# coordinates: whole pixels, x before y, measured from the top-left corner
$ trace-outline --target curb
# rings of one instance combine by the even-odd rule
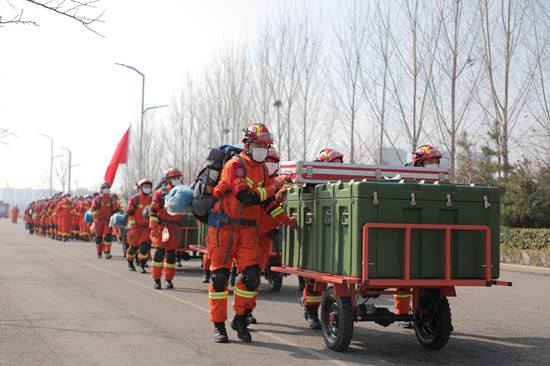
[[[503,270],[517,272],[529,273],[550,276],[550,268],[542,267],[529,266],[525,265],[520,265],[504,263],[500,263],[500,269]]]

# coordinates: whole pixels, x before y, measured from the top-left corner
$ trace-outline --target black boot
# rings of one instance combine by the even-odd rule
[[[307,311],[308,318],[307,318],[309,325],[310,329],[317,329],[315,330],[321,329],[321,326],[318,315],[318,310],[319,306],[317,305],[307,305],[309,306],[305,306]]]
[[[252,313],[252,309],[246,309],[245,312],[247,323],[247,325],[253,324],[257,324],[257,320],[256,319],[253,315]]]
[[[214,341],[217,343],[227,343],[228,341],[228,336],[226,331],[225,324],[224,322],[215,322],[214,325],[215,329],[214,334]]]
[[[128,263],[129,271],[136,271],[136,269],[134,265],[132,260],[128,260]]]
[[[173,284],[171,280],[165,280],[165,285],[167,289],[172,289],[174,288]]]
[[[109,259],[113,256],[109,253],[111,252],[105,252],[105,255],[106,259]]]
[[[202,281],[204,283],[208,283],[210,280],[210,276],[211,274],[209,270],[204,270],[204,273]]]
[[[147,262],[147,260],[140,260],[140,261],[141,272],[139,272],[143,274],[147,273],[145,269]]]
[[[154,279],[154,289],[161,289],[161,283],[160,279]]]
[[[238,337],[240,339],[245,342],[249,342],[252,340],[249,332],[247,328],[246,314],[241,314],[243,315],[235,315],[235,316],[231,323],[231,328],[236,331],[237,331]]]

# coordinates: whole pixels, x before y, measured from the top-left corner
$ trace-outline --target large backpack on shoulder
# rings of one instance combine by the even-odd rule
[[[244,149],[230,145],[223,145],[217,148],[211,148],[208,154],[206,162],[201,169],[198,175],[193,188],[193,196],[192,207],[194,216],[200,221],[204,223],[208,223],[208,219],[210,212],[216,201],[212,195],[213,190],[218,183],[221,171],[226,162],[244,150]]]

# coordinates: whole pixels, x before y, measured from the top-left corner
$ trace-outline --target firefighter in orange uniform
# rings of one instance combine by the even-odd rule
[[[85,241],[89,241],[91,233],[90,228],[90,224],[85,222],[85,215],[87,211],[91,208],[92,202],[92,196],[88,193],[81,202],[80,200],[77,210],[79,217],[79,237]]]
[[[178,246],[181,235],[180,225],[183,215],[169,215],[164,206],[164,199],[171,189],[182,184],[182,174],[180,170],[172,167],[165,175],[166,183],[154,192],[151,202],[149,225],[151,239],[153,243],[155,250],[153,257],[151,275],[154,281],[154,289],[161,289],[161,278],[164,270],[165,285],[167,289],[173,288],[172,280],[175,276],[176,260],[176,250]]]
[[[303,296],[300,301],[304,311],[304,317],[308,322],[310,329],[321,329],[321,326],[318,314],[318,310],[322,300],[323,292],[321,291],[314,291],[315,279],[307,278],[305,282],[305,286],[303,290]],[[324,148],[319,154],[315,161],[330,163],[343,163],[343,154],[335,150],[328,148]]]
[[[126,208],[128,219],[128,223],[130,227],[129,240],[129,245],[126,256],[130,272],[136,270],[133,262],[137,254],[141,270],[140,273],[146,273],[145,266],[147,262],[150,244],[149,220],[143,216],[143,209],[150,206],[151,200],[152,186],[153,184],[151,180],[146,178],[142,180],[138,183],[139,193],[134,195],[129,198]]]
[[[110,259],[113,256],[110,254],[112,239],[112,230],[109,224],[110,218],[114,212],[116,212],[119,208],[119,203],[110,193],[111,184],[108,182],[104,182],[101,186],[101,192],[94,200],[92,207],[94,221],[96,241],[96,246],[97,258],[101,260],[103,249],[105,253],[106,259]]]
[[[220,343],[229,341],[224,323],[227,318],[228,284],[230,269],[234,259],[240,278],[235,286],[234,293],[233,308],[236,314],[231,324],[232,328],[237,331],[238,338],[246,342],[251,342],[251,336],[247,328],[246,313],[248,309],[252,309],[260,280],[259,251],[259,233],[256,221],[262,208],[281,224],[297,227],[294,220],[282,215],[283,211],[274,198],[275,193],[280,189],[287,177],[283,176],[275,178],[273,186],[268,186],[269,175],[264,164],[269,145],[273,143],[272,135],[264,124],[257,123],[244,130],[245,134],[243,139],[245,150],[227,162],[222,169],[218,183],[213,191],[213,197],[218,199],[209,216],[209,229],[207,239],[207,255],[211,262],[211,281],[209,289],[210,321],[214,323],[214,341]]]
[[[64,241],[68,241],[73,228],[72,219],[73,202],[70,199],[70,194],[67,193],[62,195],[55,208],[54,212],[60,219],[59,237]]]
[[[423,167],[430,168],[438,168],[442,154],[437,149],[430,145],[422,145],[413,153],[413,162],[405,164],[405,166]],[[396,310],[396,314],[408,314],[410,310],[410,306],[411,294],[394,294],[394,302]],[[413,326],[412,322],[408,321],[401,321],[399,324],[400,327],[411,329]],[[401,290],[396,287],[396,291]]]
[[[261,211],[258,220],[257,220],[259,228],[259,247],[260,251],[259,256],[259,261],[260,271],[263,272],[266,266],[272,251],[273,245],[273,240],[276,234],[277,229],[280,225],[279,222],[265,212]],[[269,177],[268,185],[272,185],[276,176],[280,159],[277,150],[272,146],[270,146],[265,161],[265,165],[268,171]],[[253,307],[250,311],[248,308],[246,312],[248,324],[254,324],[257,322],[255,318],[252,314],[252,310],[256,307],[257,292],[254,301]],[[288,216],[283,212],[281,214],[281,220],[288,221]]]
[[[19,207],[18,209],[17,205],[14,205],[14,206],[11,211],[11,218],[13,223],[17,223],[18,216],[20,212]]]

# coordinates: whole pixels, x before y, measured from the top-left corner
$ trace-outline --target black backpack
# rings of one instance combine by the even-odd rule
[[[217,148],[211,148],[207,157],[207,160],[201,169],[194,184],[192,206],[194,216],[200,221],[204,223],[208,223],[208,218],[211,210],[217,200],[213,198],[212,193],[219,180],[220,174],[225,163],[244,150],[243,149],[230,145],[223,145]]]

